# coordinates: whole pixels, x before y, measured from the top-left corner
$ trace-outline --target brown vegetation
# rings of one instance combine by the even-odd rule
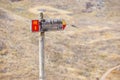
[[[68,25],[65,31],[55,32],[46,32],[45,43],[45,62],[46,79],[49,80],[95,80],[101,77],[105,71],[114,66],[120,65],[120,29],[119,24],[120,26],[119,9],[119,0],[109,1],[107,0],[105,1],[106,5],[106,10],[103,12],[99,11],[99,10],[94,8],[94,4],[92,7],[93,11],[90,13],[85,13],[81,12],[86,8],[86,2],[91,2],[88,0],[54,0],[48,1],[50,0],[25,0],[11,3],[9,0],[0,0],[0,80],[38,80],[38,40],[39,34],[37,33],[33,33],[30,31],[30,27],[31,19],[38,19],[39,15],[31,11],[43,10],[46,11],[44,17],[47,18],[63,18],[67,21]],[[101,13],[105,14],[102,16],[98,16],[98,14],[103,14]],[[116,9],[113,9],[112,5],[116,5],[113,7]],[[76,27],[71,27],[74,25]],[[97,0],[92,0],[95,1]]]

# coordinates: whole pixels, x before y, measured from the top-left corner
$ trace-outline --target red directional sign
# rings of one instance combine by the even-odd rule
[[[40,29],[39,20],[32,20],[32,32],[39,32]]]
[[[57,19],[49,19],[47,20],[45,19],[40,21],[38,20],[32,20],[32,32],[38,32],[51,31],[55,31],[64,30],[66,26],[66,24],[65,20]]]

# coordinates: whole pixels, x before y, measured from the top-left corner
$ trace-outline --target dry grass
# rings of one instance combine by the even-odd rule
[[[119,38],[120,32],[119,23],[117,23],[113,20],[112,20],[105,22],[103,22],[107,20],[105,18],[97,17],[95,17],[96,13],[97,12],[89,13],[85,13],[79,12],[85,7],[76,2],[71,2],[72,0],[67,1],[63,0],[64,4],[57,0],[53,2],[53,1],[46,3],[47,0],[43,0],[34,2],[27,1],[29,0],[24,0],[20,2],[9,3],[9,1],[1,0],[0,3],[0,43],[3,42],[6,46],[5,48],[1,44],[0,47],[3,47],[3,48],[0,52],[0,80],[11,80],[9,79],[16,80],[37,80],[38,78],[38,36],[40,36],[36,33],[31,33],[29,29],[30,25],[30,19],[33,19],[38,18],[39,15],[34,14],[35,12],[36,14],[38,9],[43,9],[43,7],[46,11],[45,17],[48,18],[61,17],[66,19],[68,23],[68,25],[65,31],[55,32],[46,32],[45,50],[46,58],[45,60],[46,64],[45,68],[46,72],[46,76],[47,80],[82,80],[96,80],[96,78],[100,78],[101,76],[107,69],[117,65],[120,64],[120,36]],[[76,27],[70,27],[73,23]],[[115,19],[115,20],[119,20],[119,17]],[[86,2],[82,1],[82,4]],[[32,13],[28,12],[30,11],[34,13]],[[57,15],[53,15],[57,13]],[[70,4],[72,5],[67,5]],[[39,6],[42,5],[44,6]]]

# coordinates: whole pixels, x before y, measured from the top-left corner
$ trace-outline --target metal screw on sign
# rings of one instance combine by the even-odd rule
[[[60,19],[44,19],[43,17],[43,13],[40,13],[40,20],[32,20],[32,28],[31,26],[32,32],[40,32],[39,45],[39,80],[45,80],[45,76],[44,65],[45,61],[44,60],[44,44],[45,32],[48,31],[55,31],[64,30],[66,26],[66,22],[64,20]]]

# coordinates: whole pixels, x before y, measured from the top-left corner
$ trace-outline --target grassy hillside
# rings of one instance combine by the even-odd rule
[[[92,8],[92,12],[89,13],[87,12],[82,11],[87,9],[86,8],[85,3],[91,1],[87,0],[82,1],[77,0],[73,1],[74,0],[51,0],[50,2],[46,2],[50,0],[24,0],[16,2],[12,2],[9,0],[1,0],[0,3],[0,80],[38,80],[38,43],[39,33],[33,33],[30,31],[30,27],[31,19],[39,19],[39,11],[44,11],[45,17],[46,18],[64,18],[67,22],[67,27],[65,31],[51,32],[46,32],[45,43],[45,62],[46,80],[96,80],[96,79],[101,77],[108,69],[115,66],[120,65],[120,29],[119,24],[120,26],[119,9],[119,0],[114,0],[114,2],[110,0],[106,0],[105,3],[106,10],[104,11],[104,15],[98,16],[97,17],[98,12],[102,13],[93,7]],[[96,2],[91,2],[95,7]],[[114,10],[112,5],[114,5]]]

